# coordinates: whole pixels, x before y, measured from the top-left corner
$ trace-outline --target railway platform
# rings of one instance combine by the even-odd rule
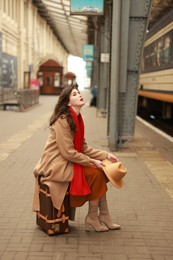
[[[70,222],[70,233],[63,235],[54,236],[50,237],[36,226],[35,215],[31,210],[32,197],[34,185],[33,169],[40,156],[48,134],[48,120],[56,102],[57,96],[40,96],[40,104],[24,112],[0,111],[1,124],[0,131],[0,180],[1,184],[0,193],[0,260],[85,260],[107,259],[112,260],[173,260],[173,254],[173,144],[172,139],[167,138],[137,118],[134,139],[126,144],[123,148],[119,148],[115,153],[126,166],[128,170],[123,188],[119,190],[108,184],[108,202],[112,219],[122,226],[120,230],[104,232],[84,232],[84,219],[87,212],[87,204],[77,209],[75,222]],[[106,133],[107,123],[106,118],[99,116],[95,107],[89,107],[90,97],[89,89],[82,92],[87,105],[83,109],[83,115],[86,126],[86,139],[91,146],[109,151]]]

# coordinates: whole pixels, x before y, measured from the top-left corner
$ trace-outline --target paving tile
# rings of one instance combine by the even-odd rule
[[[101,233],[93,231],[89,232],[85,232],[84,227],[84,221],[88,208],[87,204],[76,210],[76,220],[70,223],[71,230],[69,234],[50,237],[36,226],[35,215],[31,210],[32,197],[34,184],[33,169],[40,156],[48,134],[48,119],[52,109],[52,104],[56,103],[56,97],[41,97],[42,105],[35,108],[23,114],[11,112],[0,111],[2,118],[6,118],[4,128],[0,130],[0,135],[5,137],[3,143],[0,143],[0,154],[5,154],[0,161],[0,179],[1,183],[0,196],[0,203],[1,207],[0,216],[0,259],[5,260],[73,260],[96,259],[129,260],[173,260],[173,204],[172,198],[166,189],[172,189],[171,178],[164,179],[167,187],[162,184],[156,176],[155,168],[158,174],[165,169],[170,169],[172,166],[172,161],[168,163],[167,154],[170,152],[171,146],[164,142],[162,148],[163,154],[160,149],[161,145],[161,141],[159,138],[159,146],[153,145],[142,130],[142,126],[137,125],[134,141],[128,143],[125,147],[118,150],[115,154],[118,154],[119,159],[127,165],[128,171],[123,189],[119,190],[109,183],[107,196],[111,216],[114,222],[122,225],[120,230]],[[106,118],[97,117],[95,108],[85,107],[83,111],[84,118],[87,123],[86,133],[89,144],[101,149],[109,150],[107,145],[106,128]],[[12,127],[6,133],[1,131],[8,125]],[[84,90],[84,94],[87,98],[88,92]],[[97,127],[94,129],[93,121]],[[17,125],[21,123],[21,128]]]

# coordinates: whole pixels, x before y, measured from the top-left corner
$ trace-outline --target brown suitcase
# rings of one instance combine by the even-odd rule
[[[67,233],[69,232],[68,219],[69,221],[69,196],[68,192],[67,192],[60,210],[55,209],[53,206],[51,198],[50,191],[48,186],[39,182],[39,193],[40,207],[40,211],[36,213],[36,222],[39,227],[49,235],[53,235]]]

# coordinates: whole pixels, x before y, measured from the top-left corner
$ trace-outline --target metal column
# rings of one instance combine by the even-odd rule
[[[0,91],[2,87],[2,32],[1,34],[2,28],[2,18],[3,20],[2,16],[3,18],[2,13],[3,5],[3,1],[1,1],[0,4]]]
[[[2,34],[0,31],[0,91],[2,88]]]
[[[152,0],[113,0],[112,16],[112,37],[111,60],[111,67],[110,86],[109,99],[108,122],[108,132],[109,146],[111,150],[116,150],[118,146],[120,146],[127,141],[133,138],[135,125],[136,108],[139,76],[140,72],[140,67],[141,55],[143,47],[146,31],[148,24],[148,19],[152,3]]]
[[[99,52],[98,35],[98,18],[96,17],[92,17],[92,21],[94,26],[94,54],[93,69],[94,73],[93,72],[91,83],[91,87],[98,86],[98,75],[99,59]]]
[[[120,28],[121,22],[120,24],[121,18],[121,0],[115,0],[117,1],[113,1],[112,20],[112,33],[111,54],[111,72],[110,85],[109,106],[109,112],[108,119],[109,127],[108,129],[109,133],[108,138],[109,136],[109,146],[112,151],[116,148],[116,144],[118,137],[118,128],[117,123],[118,119],[117,114],[118,116],[118,101],[119,81],[119,62],[120,56],[119,58],[120,50]]]
[[[105,10],[104,19],[102,19],[102,23],[100,24],[99,31],[100,58],[99,61],[99,78],[98,87],[97,106],[98,111],[103,117],[107,111],[107,96],[109,85],[109,64],[110,46],[110,42],[111,22],[111,4],[109,3],[105,3]]]

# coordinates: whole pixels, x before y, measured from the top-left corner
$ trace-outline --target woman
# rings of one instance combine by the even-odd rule
[[[91,225],[97,232],[106,231],[110,229],[120,229],[119,225],[112,223],[108,210],[106,198],[106,194],[107,188],[106,184],[108,180],[102,169],[103,164],[102,161],[106,158],[115,163],[118,159],[114,155],[101,150],[94,149],[88,146],[84,138],[84,126],[82,117],[80,111],[84,104],[83,98],[80,92],[73,86],[69,86],[64,88],[55,107],[54,111],[50,119],[50,133],[41,158],[35,168],[34,172],[36,179],[36,187],[38,184],[38,176],[41,176],[41,182],[49,186],[53,204],[55,208],[60,209],[70,182],[70,207],[80,207],[87,201],[89,201],[89,208],[88,213],[85,219],[85,230],[88,231]],[[36,189],[33,204],[33,211],[39,211],[39,201],[37,191]],[[100,213],[98,217],[98,207],[100,209]],[[102,225],[103,222],[106,225]]]

